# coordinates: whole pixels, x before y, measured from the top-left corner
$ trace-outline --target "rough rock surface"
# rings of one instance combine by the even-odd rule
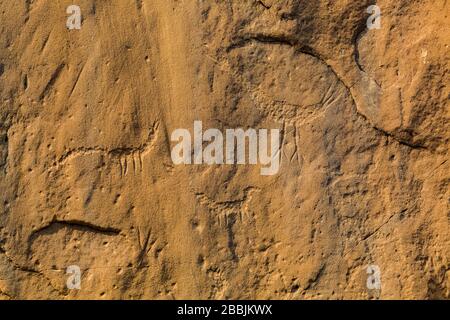
[[[381,29],[366,29],[367,9],[375,0],[324,0],[116,0],[0,0],[0,299],[70,299],[89,298],[162,299],[267,299],[368,299],[450,299],[449,83],[449,2],[445,0],[380,0],[375,3],[381,8]],[[276,176],[261,176],[258,165],[173,165],[170,135],[176,128],[191,128],[197,119],[210,128],[279,128],[282,133],[281,169]],[[67,6],[79,4],[83,17],[81,30],[67,30]],[[66,268],[74,264],[82,268],[81,290],[68,290]],[[381,290],[367,289],[367,265],[378,265],[381,273]]]

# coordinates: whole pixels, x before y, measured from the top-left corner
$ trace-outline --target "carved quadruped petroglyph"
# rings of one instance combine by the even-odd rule
[[[249,187],[244,189],[242,198],[235,200],[221,201],[217,201],[208,197],[205,193],[196,193],[197,200],[201,205],[205,207],[214,215],[219,226],[224,227],[229,226],[230,219],[234,219],[233,222],[238,222],[243,223],[249,221],[253,218],[253,214],[249,207],[249,204],[253,197],[255,193],[261,191],[257,188]]]

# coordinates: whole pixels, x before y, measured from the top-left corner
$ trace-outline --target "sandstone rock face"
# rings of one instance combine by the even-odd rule
[[[184,0],[16,0],[0,0],[0,299],[368,299],[448,299],[450,295],[449,83],[449,2],[445,0],[379,0],[381,28],[367,28],[368,8],[376,1],[322,0]],[[172,133],[180,127],[192,130],[194,121],[202,121],[204,128],[280,129],[281,135],[280,169],[275,175],[261,176],[259,165],[175,165],[171,159]],[[82,15],[81,29],[67,29],[69,5],[78,5]],[[72,290],[68,285],[68,266],[79,266],[81,286]],[[368,285],[368,266],[378,267],[379,288]]]

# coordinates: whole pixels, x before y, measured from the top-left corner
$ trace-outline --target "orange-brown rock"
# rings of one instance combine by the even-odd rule
[[[111,0],[0,0],[0,299],[332,299],[446,299],[450,298],[449,79],[449,2],[444,0],[379,0],[381,29],[367,29],[368,9],[375,1],[247,0]],[[259,165],[173,165],[171,133],[178,128],[190,128],[197,119],[210,128],[277,128],[282,133],[281,166],[277,175],[261,176]],[[81,267],[81,289],[68,289],[66,269],[73,265]],[[81,29],[67,29],[69,5],[79,5],[82,15]],[[367,288],[368,265],[379,266],[381,289]]]

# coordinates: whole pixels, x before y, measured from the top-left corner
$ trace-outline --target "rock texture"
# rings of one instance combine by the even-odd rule
[[[194,299],[394,299],[448,299],[450,295],[449,83],[449,2],[445,0],[338,0],[116,0],[0,0],[0,299]],[[178,128],[191,128],[196,119],[209,128],[279,128],[283,134],[280,173],[261,177],[258,165],[174,165],[170,156],[172,132]],[[80,5],[83,18],[81,30],[67,30],[67,6]],[[73,264],[81,267],[81,290],[68,290],[66,269]],[[375,4],[381,8],[381,29],[367,30],[368,6]],[[367,288],[367,265],[380,266],[381,290]]]

